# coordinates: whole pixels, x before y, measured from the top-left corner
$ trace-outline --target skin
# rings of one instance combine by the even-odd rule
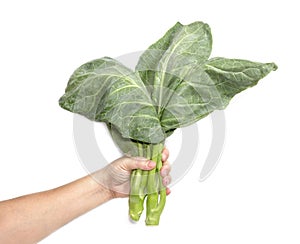
[[[152,170],[155,166],[155,162],[142,158],[121,157],[95,173],[84,177],[65,185],[46,191],[23,196],[9,200],[0,202],[0,243],[4,243],[8,244],[15,243],[21,243],[26,244],[36,243],[71,221],[106,202],[115,198],[128,197],[130,190],[130,172],[134,169]],[[166,186],[170,183],[171,179],[169,174],[170,170],[170,165],[167,160],[169,155],[168,149],[163,149],[162,156],[163,166],[161,170],[164,185]],[[171,192],[167,187],[167,195]]]

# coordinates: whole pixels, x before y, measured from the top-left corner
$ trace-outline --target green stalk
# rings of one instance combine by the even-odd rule
[[[131,219],[135,221],[138,221],[144,209],[144,201],[146,196],[145,191],[145,190],[147,183],[147,178],[148,172],[140,169],[136,169],[132,171],[131,176],[131,190],[129,198],[129,214]],[[144,151],[143,144],[138,143],[138,156],[144,157]]]
[[[162,166],[162,164],[161,153],[163,149],[163,145],[161,144],[156,144],[158,145],[153,145],[152,150],[152,160],[156,162],[156,168],[150,171],[148,176],[148,180],[147,187],[148,193],[147,202],[146,225],[157,225],[159,224],[160,216],[162,212],[165,205],[166,199],[166,190],[163,186],[162,183],[162,179],[160,175],[160,170]]]
[[[163,149],[163,144],[157,144],[153,145],[149,144],[142,144],[138,143],[138,156],[146,157],[146,158],[156,162],[156,168],[149,171],[146,171],[138,169],[132,171],[131,178],[131,190],[129,198],[129,214],[131,219],[135,221],[139,220],[144,208],[144,201],[147,195],[147,198],[146,225],[159,225],[160,216],[162,212],[165,205],[166,199],[166,190],[163,186],[162,179],[160,175],[160,171],[162,166],[161,154]]]

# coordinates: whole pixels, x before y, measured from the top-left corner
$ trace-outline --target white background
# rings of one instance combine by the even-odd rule
[[[300,203],[299,190],[300,186],[299,129],[299,31],[299,11],[295,1],[263,1],[259,0],[245,1],[109,1],[10,1],[0,2],[0,117],[0,199],[6,199],[29,193],[53,188],[84,176],[86,172],[77,158],[72,135],[72,114],[60,108],[57,101],[63,93],[68,79],[75,68],[87,61],[104,56],[116,57],[126,53],[144,49],[163,35],[165,31],[179,21],[185,24],[198,20],[205,21],[211,26],[214,42],[212,55],[266,62],[276,62],[279,67],[256,86],[235,97],[226,110],[226,144],[218,166],[214,173],[203,183],[198,181],[211,139],[211,130],[209,117],[199,122],[200,146],[195,164],[183,180],[173,186],[159,227],[145,227],[143,221],[133,226],[127,219],[127,199],[112,200],[72,222],[45,239],[40,243],[167,243],[188,241],[192,243],[300,243]],[[119,156],[115,148],[106,148],[108,138],[100,136],[100,148],[110,152],[107,156],[110,161]],[[168,144],[171,154],[170,161],[174,160],[180,144],[180,136],[174,136]],[[97,128],[97,132],[101,133],[101,128]]]

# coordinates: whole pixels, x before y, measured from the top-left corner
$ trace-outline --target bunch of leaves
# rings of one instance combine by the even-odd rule
[[[131,191],[129,199],[129,215],[135,221],[139,220],[144,208],[144,202],[147,198],[146,225],[158,225],[166,200],[166,190],[162,185],[161,178],[159,172],[162,166],[161,155],[165,140],[169,136],[178,128],[190,125],[205,117],[215,110],[224,109],[235,95],[248,88],[253,86],[270,72],[278,67],[273,63],[261,63],[238,59],[231,59],[219,57],[209,59],[212,47],[212,38],[209,26],[202,22],[195,22],[188,25],[183,25],[179,22],[167,31],[163,37],[153,44],[141,55],[134,71],[126,67],[115,59],[105,57],[83,64],[71,75],[64,95],[58,100],[61,107],[74,113],[78,113],[94,121],[106,123],[111,133],[113,139],[123,152],[135,156],[142,156],[157,162],[156,168],[150,171],[134,170],[131,175]]]

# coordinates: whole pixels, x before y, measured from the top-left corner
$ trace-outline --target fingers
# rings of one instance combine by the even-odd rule
[[[161,169],[161,176],[164,177],[168,175],[169,175],[170,171],[171,171],[171,167],[169,162],[167,161],[165,162],[164,163]]]
[[[145,158],[139,157],[127,157],[124,164],[124,168],[129,171],[136,169],[149,170],[155,168],[156,164],[156,163],[152,161]]]
[[[156,163],[152,161],[142,157],[126,157],[125,160],[124,164],[124,168],[129,171],[136,169],[149,170],[153,169],[156,165]],[[167,175],[170,171],[170,166],[167,160],[169,156],[169,152],[168,149],[164,148],[162,152],[162,159],[163,165],[162,169]]]
[[[131,171],[135,169],[150,170],[155,168],[156,167],[156,163],[152,161],[142,157],[125,157],[123,163],[123,168],[127,171]],[[165,187],[170,184],[171,180],[170,171],[171,171],[171,167],[169,161],[167,161],[168,157],[169,157],[169,153],[168,149],[164,148],[162,152],[162,162],[163,164],[160,173],[162,177],[162,182]],[[167,189],[167,194],[169,194],[171,189],[167,188]]]
[[[134,157],[132,158],[128,157],[124,159],[123,166],[125,170],[130,171],[135,169],[150,170],[155,168],[156,167],[156,163],[150,160],[144,158]],[[163,165],[160,171],[160,173],[163,179],[165,179],[166,183],[166,185],[170,183],[171,181],[170,175],[171,167],[169,162],[167,160]]]
[[[170,184],[171,180],[171,176],[169,175],[168,175],[162,179],[163,185],[166,186]]]
[[[164,148],[162,152],[162,161],[164,164],[165,160],[166,162],[169,156],[169,150],[166,148]]]
[[[171,178],[170,174],[171,168],[170,164],[167,160],[168,156],[169,156],[169,154],[167,150],[165,152],[167,156],[166,155],[166,159],[164,162],[163,160],[163,165],[160,172],[162,177],[162,182],[163,184],[166,188],[166,193],[168,196],[171,192],[171,190],[167,187],[171,182]]]
[[[168,175],[162,179],[162,184],[163,182],[164,187],[166,187],[166,194],[169,195],[171,192],[170,188],[167,187],[170,183],[171,181],[171,177],[172,176]]]
[[[155,168],[156,167],[156,163],[152,161],[142,157],[123,157],[121,167],[126,171],[129,173],[133,170],[135,169],[150,170]],[[163,165],[160,171],[161,176],[164,187],[166,187],[166,193],[168,196],[171,192],[169,188],[167,187],[171,182],[171,178],[170,174],[171,168],[170,164],[167,160],[169,153],[167,149],[164,149],[162,153],[164,161],[163,160]]]

